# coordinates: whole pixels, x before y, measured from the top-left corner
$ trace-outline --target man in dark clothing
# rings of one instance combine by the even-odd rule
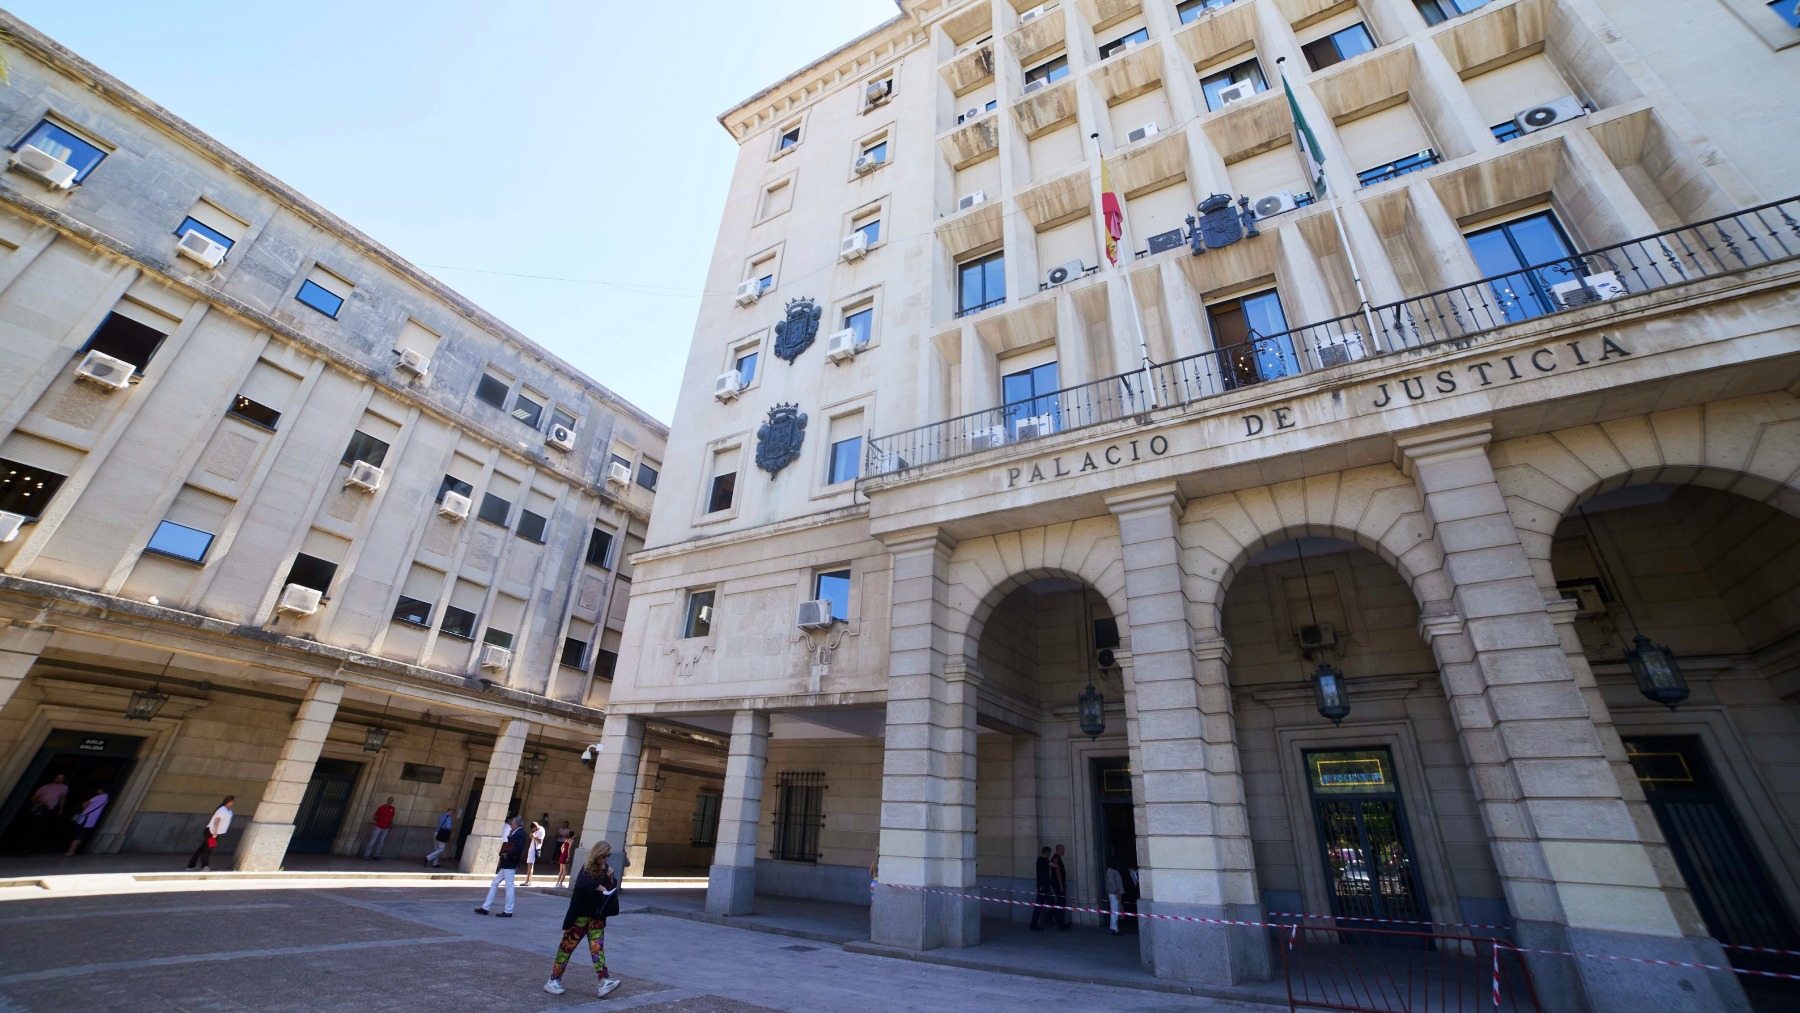
[[[1036,898],[1029,927],[1031,931],[1043,931],[1039,919],[1054,920],[1055,915],[1049,911],[1047,905],[1055,903],[1054,888],[1051,860],[1051,848],[1043,847],[1036,861]]]
[[[516,872],[520,863],[524,860],[529,841],[528,835],[523,828],[522,817],[513,817],[507,824],[502,842],[498,868],[482,905],[474,910],[478,915],[487,915],[499,888],[503,883],[505,888],[505,908],[497,917],[513,917]]]
[[[1062,931],[1069,931],[1072,927],[1068,906],[1068,889],[1066,867],[1064,863],[1064,845],[1058,844],[1050,861],[1054,901],[1058,908],[1055,914],[1057,923]]]

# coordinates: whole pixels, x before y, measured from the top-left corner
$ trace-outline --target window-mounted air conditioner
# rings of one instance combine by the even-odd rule
[[[408,348],[399,350],[399,357],[397,367],[414,374],[422,380],[429,372],[430,358],[416,350]]]
[[[1019,420],[1015,425],[1016,439],[1023,440],[1037,438],[1049,435],[1055,432],[1055,420],[1053,415],[1045,414]]]
[[[301,615],[312,615],[319,610],[323,596],[322,591],[297,584],[286,584],[279,597],[276,608],[277,612]]]
[[[975,191],[961,197],[958,202],[958,210],[965,210],[979,204],[983,203],[986,199],[984,191]]]
[[[1039,78],[1026,83],[1023,90],[1024,94],[1029,94],[1046,86],[1048,82],[1047,79]]]
[[[1128,143],[1140,141],[1147,137],[1158,134],[1159,128],[1156,122],[1152,122],[1128,132],[1127,137]]]
[[[1353,330],[1323,342],[1318,347],[1318,357],[1322,367],[1331,367],[1343,365],[1366,357],[1367,351],[1363,337],[1359,331]]]
[[[713,620],[713,607],[709,605],[702,605],[696,611],[696,618],[698,623],[710,625]]]
[[[910,467],[910,462],[895,451],[883,451],[876,454],[874,474],[887,474],[902,471]]]
[[[1296,632],[1296,638],[1299,645],[1303,650],[1310,650],[1333,647],[1337,644],[1333,627],[1329,624],[1301,626]]]
[[[840,260],[846,262],[857,260],[865,256],[868,250],[869,241],[866,233],[858,231],[842,238],[840,245]]]
[[[1585,276],[1581,280],[1565,282],[1551,286],[1551,293],[1560,305],[1567,309],[1622,297],[1627,293],[1616,273],[1608,271]]]
[[[226,256],[227,247],[202,234],[196,229],[190,229],[181,235],[176,244],[177,253],[197,261],[209,269],[217,268]]]
[[[1234,83],[1220,90],[1217,95],[1221,107],[1237,101],[1249,98],[1257,93],[1254,81],[1247,80]]]
[[[572,451],[574,444],[574,431],[569,427],[559,424],[552,424],[546,438],[546,444],[563,451]]]
[[[828,629],[833,625],[832,604],[829,600],[802,601],[798,606],[796,624],[798,628],[808,630]]]
[[[466,519],[472,508],[472,497],[453,492],[447,492],[438,506],[438,514],[457,520]]]
[[[831,334],[827,340],[826,357],[828,361],[835,363],[854,358],[859,349],[857,331],[853,329],[842,329]]]
[[[345,486],[358,488],[366,492],[376,491],[380,487],[384,474],[383,469],[364,461],[358,460],[353,463],[345,480]]]
[[[22,515],[9,512],[0,512],[0,544],[11,542],[17,537],[26,518]]]
[[[726,402],[737,399],[744,385],[741,374],[734,369],[720,374],[716,377],[714,395],[720,402]]]
[[[958,115],[956,123],[960,125],[978,119],[985,111],[980,107],[971,107]]]
[[[503,670],[509,665],[512,654],[512,650],[492,644],[482,644],[479,664],[482,669],[488,669]]]
[[[112,389],[123,389],[130,384],[135,368],[132,364],[97,351],[89,351],[76,368],[76,380],[85,380]]]
[[[859,175],[868,173],[879,167],[883,162],[872,154],[862,154],[853,163],[853,171]]]
[[[1270,218],[1296,209],[1298,205],[1291,191],[1282,191],[1259,198],[1252,202],[1251,208],[1258,219]]]
[[[1051,268],[1046,275],[1046,283],[1050,286],[1056,286],[1080,278],[1085,270],[1085,266],[1081,260],[1076,260]]]
[[[865,90],[865,107],[873,107],[885,104],[892,96],[892,79],[885,79],[869,84]]]
[[[1007,431],[1004,425],[979,428],[970,432],[969,437],[971,451],[977,451],[995,448],[1007,443]]]
[[[69,189],[73,184],[78,169],[33,145],[22,145],[9,159],[9,167],[18,169],[44,183],[52,189]]]
[[[1521,111],[1514,119],[1515,125],[1524,133],[1534,132],[1587,114],[1587,110],[1577,97],[1570,95]]]
[[[748,306],[757,302],[763,292],[759,279],[753,278],[741,282],[737,287],[735,297],[737,304],[741,306]]]
[[[631,471],[628,466],[615,461],[608,464],[605,480],[608,485],[629,486],[631,479]]]

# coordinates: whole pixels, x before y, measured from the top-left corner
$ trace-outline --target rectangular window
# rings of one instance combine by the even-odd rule
[[[656,488],[659,475],[658,469],[645,461],[639,463],[636,479],[637,484],[647,490],[654,492]]]
[[[791,208],[793,199],[794,189],[791,180],[785,179],[772,184],[765,189],[757,218],[761,220],[785,212]]]
[[[514,418],[535,429],[540,425],[543,413],[543,405],[535,397],[522,390],[515,395],[510,413]]]
[[[360,430],[355,431],[342,456],[340,463],[348,465],[360,461],[380,467],[389,448],[389,444]]]
[[[1023,425],[1041,426],[1041,420],[1049,418],[1051,431],[1060,431],[1061,402],[1055,395],[1059,388],[1059,368],[1057,362],[1051,361],[1034,367],[1002,375],[1002,415],[1010,425],[1012,437],[1017,438]],[[1048,435],[1039,431],[1038,435]]]
[[[119,312],[111,312],[101,323],[82,350],[82,355],[93,350],[132,364],[141,374],[167,336],[165,332],[133,319]]]
[[[879,241],[881,233],[881,222],[879,217],[867,217],[853,221],[853,233],[860,233],[866,237],[867,244],[872,246]]]
[[[228,251],[234,245],[234,241],[223,233],[190,216],[184,218],[173,234],[179,237],[191,232],[196,232],[222,246]]]
[[[559,407],[552,410],[551,415],[551,428],[560,426],[573,433],[579,428],[579,419],[565,409]]]
[[[145,547],[147,552],[196,563],[203,562],[217,532],[223,530],[235,503],[231,500],[192,486],[183,486],[169,506],[165,516]]]
[[[510,386],[508,381],[489,373],[484,373],[480,379],[475,393],[478,399],[496,408],[504,409]]]
[[[1040,87],[1047,85],[1068,76],[1070,72],[1066,55],[1062,55],[1038,65],[1026,71],[1024,75],[1024,83],[1029,91],[1034,83],[1041,82]]]
[[[1767,6],[1790,27],[1800,28],[1800,0],[1770,0]]]
[[[710,635],[713,616],[714,589],[689,592],[682,634],[684,638],[704,637]]]
[[[758,358],[758,352],[752,351],[738,355],[733,365],[740,377],[740,385],[747,386],[754,380]]]
[[[814,600],[822,600],[831,602],[832,618],[841,621],[848,621],[851,583],[851,569],[845,568],[821,573],[815,576],[813,594]]]
[[[1005,302],[1005,276],[1004,253],[1001,251],[958,265],[959,299],[957,316],[965,316]]]
[[[873,314],[873,306],[868,306],[846,313],[844,320],[844,328],[854,331],[856,335],[856,345],[860,346],[867,345],[872,338]]]
[[[505,649],[511,650],[514,642],[514,637],[513,633],[490,626],[484,633],[482,643]]]
[[[1278,294],[1274,289],[1220,302],[1207,306],[1208,320],[1227,389],[1298,373],[1299,368]]]
[[[527,509],[521,511],[521,516],[517,527],[516,535],[521,538],[539,544],[544,544],[547,527],[547,518]]]
[[[1441,158],[1432,148],[1421,151],[1384,164],[1358,172],[1359,185],[1364,187],[1428,168],[1440,162]]]
[[[441,629],[441,634],[464,640],[473,640],[477,617],[475,612],[452,605],[445,607]]]
[[[295,297],[298,301],[335,320],[345,301],[343,296],[337,294],[310,278],[303,282]]]
[[[613,534],[600,528],[594,528],[587,549],[585,562],[589,565],[604,569],[610,567],[613,542]]]
[[[211,533],[179,524],[169,520],[162,520],[146,547],[145,551],[197,563],[202,562],[215,536]]]
[[[889,145],[886,137],[865,146],[863,152],[864,156],[879,164],[885,163],[888,157]]]
[[[828,477],[828,485],[855,480],[860,474],[860,467],[862,456],[862,436],[854,436],[831,444]]]
[[[1311,69],[1320,70],[1377,48],[1364,23],[1358,23],[1304,45],[1303,52]]]
[[[28,144],[76,169],[73,183],[81,183],[106,156],[107,152],[67,129],[47,119],[42,119],[11,150],[16,151]]]
[[[1221,9],[1230,4],[1234,0],[1185,0],[1177,6],[1177,13],[1181,24],[1187,24],[1195,20],[1205,13]]]
[[[697,793],[692,823],[691,844],[695,846],[716,846],[722,799],[721,793],[710,791],[702,791]]]
[[[1489,0],[1414,0],[1415,4],[1429,27],[1484,6]]]
[[[612,651],[602,649],[596,652],[596,662],[593,673],[595,677],[608,681],[613,680],[616,670],[618,655]]]
[[[450,475],[445,475],[441,483],[435,501],[441,504],[448,493],[454,493],[472,499],[472,484]]]
[[[559,659],[559,666],[579,670],[585,670],[589,643],[572,637],[565,637]]]
[[[736,471],[714,475],[711,484],[707,513],[714,513],[729,510],[733,503],[735,489]]]
[[[801,127],[797,125],[781,133],[776,146],[778,151],[785,151],[795,146],[799,143],[801,135]]]
[[[1524,136],[1524,132],[1514,120],[1509,119],[1500,123],[1492,125],[1490,129],[1495,139],[1501,144]]]
[[[336,571],[338,564],[301,552],[296,557],[283,584],[294,584],[320,591],[322,594],[328,592]]]
[[[64,482],[66,476],[11,460],[0,460],[0,511],[17,514],[29,519],[36,520]]]
[[[229,414],[266,429],[275,430],[281,414],[280,412],[252,400],[241,393],[234,398],[228,410]]]
[[[432,603],[409,597],[403,594],[399,598],[392,616],[393,621],[429,628]]]
[[[819,837],[823,822],[823,793],[825,789],[824,772],[782,772],[778,777],[778,799],[775,820],[775,845],[771,852],[775,859],[785,861],[816,862],[819,856]]]
[[[479,519],[504,527],[508,527],[508,519],[510,515],[510,502],[505,499],[491,493],[486,493],[483,498],[478,513]]]
[[[1221,94],[1231,86],[1250,81],[1254,92],[1259,93],[1267,89],[1267,83],[1256,58],[1238,64],[1223,71],[1203,77],[1201,81],[1204,96],[1209,110],[1218,110],[1226,104]]]
[[[1099,58],[1103,61],[1126,50],[1134,45],[1148,41],[1148,33],[1147,28],[1140,28],[1135,31],[1099,47]]]
[[[1573,246],[1552,212],[1545,211],[1468,234],[1465,238],[1471,253],[1507,321],[1530,319],[1561,309],[1552,286],[1581,277],[1580,262],[1572,258]]]

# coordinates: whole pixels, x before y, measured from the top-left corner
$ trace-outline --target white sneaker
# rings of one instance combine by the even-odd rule
[[[619,979],[614,979],[608,978],[601,982],[598,989],[598,997],[605,998],[620,987],[622,983]]]
[[[543,987],[544,991],[551,994],[558,995],[564,994],[565,989],[558,979],[552,978],[547,981]]]

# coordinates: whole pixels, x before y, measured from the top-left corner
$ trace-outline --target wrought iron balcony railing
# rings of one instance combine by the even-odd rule
[[[865,476],[878,476],[1221,395],[1253,384],[1333,368],[1404,349],[1473,336],[1517,323],[1622,297],[1740,271],[1800,256],[1800,197],[1793,197],[1479,280],[1301,326],[1220,348],[869,440]]]

